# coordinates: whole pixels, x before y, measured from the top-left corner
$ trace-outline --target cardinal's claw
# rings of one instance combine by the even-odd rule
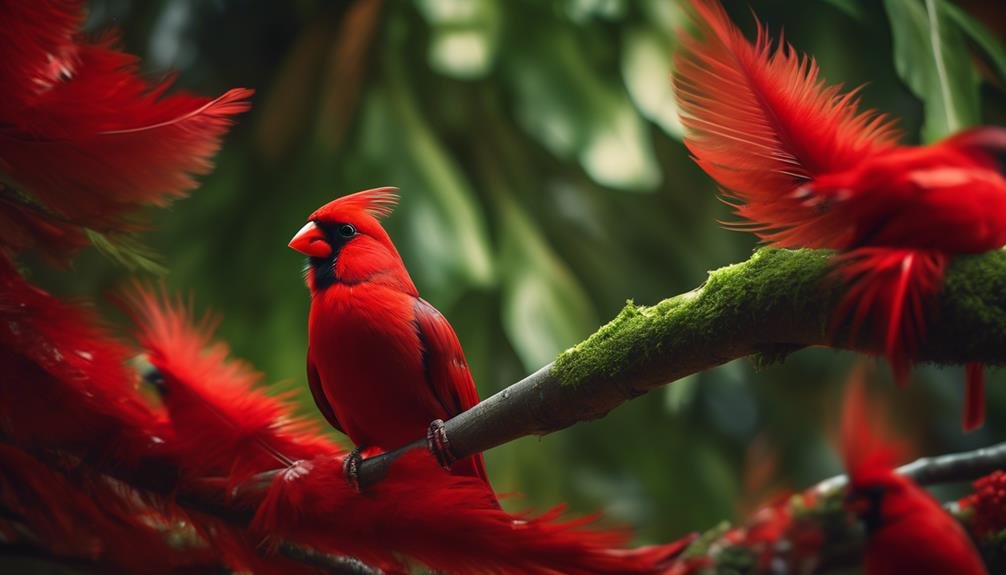
[[[439,465],[448,471],[451,466],[457,459],[451,451],[444,421],[441,419],[436,419],[430,423],[427,433],[427,446],[429,450],[436,458]]]
[[[360,484],[360,469],[363,459],[361,455],[362,448],[357,447],[345,457],[343,465],[343,470],[347,481],[357,493],[362,492]]]

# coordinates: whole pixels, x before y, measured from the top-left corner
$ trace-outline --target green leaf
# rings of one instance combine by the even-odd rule
[[[592,19],[613,21],[617,21],[623,18],[627,10],[625,0],[564,0],[557,3],[569,18],[579,25],[590,25]]]
[[[387,98],[391,116],[387,125],[392,131],[391,137],[398,139],[423,189],[407,192],[419,196],[419,213],[409,220],[424,223],[417,236],[442,245],[429,245],[430,249],[450,250],[451,271],[473,285],[489,285],[493,279],[492,260],[485,223],[474,193],[461,168],[441,144],[432,128],[420,112],[409,85],[397,50],[390,50],[386,61]]]
[[[492,69],[498,50],[500,9],[495,0],[418,0],[416,4],[431,28],[428,50],[428,59],[431,67],[439,73],[461,79],[472,79],[484,77]]]
[[[159,255],[134,237],[126,234],[109,235],[90,229],[84,229],[85,233],[88,239],[97,250],[109,259],[131,271],[145,271],[157,275],[165,276],[169,270],[161,263]]]
[[[361,156],[354,164],[369,167],[360,185],[367,186],[387,183],[401,187],[401,204],[386,224],[423,295],[439,307],[447,307],[471,286],[487,286],[494,280],[491,249],[481,209],[467,180],[437,140],[425,121],[414,116],[414,103],[401,94],[391,95],[393,88],[378,86],[367,92],[360,125],[361,138],[354,152]]]
[[[864,14],[863,9],[858,0],[822,0],[826,3],[831,5],[845,13],[853,19],[861,21],[864,19]]]
[[[597,183],[611,188],[634,191],[651,191],[660,184],[662,174],[653,153],[650,133],[620,83],[601,76],[595,63],[589,61],[573,33],[558,25],[545,33],[529,31],[527,40],[510,57],[508,76],[513,83],[516,97],[517,119],[523,129],[561,159],[577,159],[586,173]]]
[[[596,313],[585,292],[569,269],[555,254],[532,222],[511,198],[501,198],[499,213],[501,235],[501,267],[503,290],[503,325],[508,338],[528,371],[536,369],[553,360],[559,353],[586,337],[599,323]]]
[[[922,131],[923,139],[928,142],[939,139],[970,125],[978,123],[980,119],[978,86],[979,78],[973,65],[961,30],[946,17],[944,0],[884,0],[892,30],[895,64],[898,74],[916,96],[922,99],[925,107],[925,117]]]
[[[951,2],[943,1],[942,8],[947,17],[970,37],[988,56],[1002,80],[1006,81],[1006,47],[995,34],[965,11]]]
[[[657,124],[669,135],[677,140],[682,140],[684,131],[680,120],[678,106],[674,94],[671,79],[673,72],[673,43],[662,35],[650,29],[638,28],[627,32],[625,39],[621,65],[625,84],[634,104],[645,117]]]

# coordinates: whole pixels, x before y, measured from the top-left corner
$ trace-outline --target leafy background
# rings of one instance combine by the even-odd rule
[[[449,317],[459,334],[484,397],[532,372],[614,315],[627,298],[646,304],[698,286],[708,270],[747,258],[756,243],[749,236],[723,230],[715,220],[730,218],[709,180],[692,164],[684,147],[669,80],[676,32],[684,25],[682,6],[670,0],[358,0],[354,2],[239,0],[164,0],[148,2],[92,0],[89,30],[120,27],[124,43],[153,77],[177,69],[181,86],[208,94],[243,85],[257,89],[253,109],[228,138],[214,172],[190,198],[150,215],[151,230],[142,238],[158,255],[168,285],[223,315],[220,335],[264,372],[277,391],[295,389],[307,415],[317,417],[303,379],[308,297],[301,278],[302,260],[285,245],[314,208],[341,194],[379,185],[399,185],[403,200],[388,225],[422,294]],[[795,353],[783,364],[759,368],[743,360],[682,380],[621,407],[604,419],[543,438],[525,438],[486,454],[496,490],[524,494],[507,502],[512,508],[543,507],[566,500],[575,511],[601,510],[613,521],[636,526],[640,543],[663,540],[741,515],[775,488],[800,488],[841,470],[828,438],[851,355],[819,349]],[[993,2],[935,0],[840,0],[797,2],[751,0],[759,17],[799,49],[814,54],[830,82],[864,85],[863,103],[900,118],[907,142],[932,141],[960,127],[978,123],[1001,124],[1006,116],[1006,8]],[[986,445],[1006,432],[1006,393],[1001,372],[990,375],[990,423],[970,436],[960,432],[962,370],[921,368],[907,391],[893,397],[893,416],[925,454]],[[102,297],[133,272],[91,249],[67,271],[32,262],[34,278],[57,293]],[[755,28],[746,2],[727,2],[728,10],[751,37]],[[894,391],[888,374],[881,368],[876,387]],[[155,265],[126,258],[144,276]]]

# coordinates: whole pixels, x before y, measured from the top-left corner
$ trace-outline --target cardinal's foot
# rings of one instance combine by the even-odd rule
[[[362,449],[357,447],[345,457],[343,465],[343,470],[347,481],[357,493],[361,493],[360,480],[360,468],[363,461],[361,454]]]
[[[451,466],[457,459],[451,451],[444,421],[440,419],[436,419],[430,423],[427,433],[427,446],[429,450],[436,458],[439,465],[445,469],[449,470]]]

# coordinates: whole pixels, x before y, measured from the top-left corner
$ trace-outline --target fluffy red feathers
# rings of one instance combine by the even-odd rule
[[[656,573],[683,550],[690,538],[672,544],[628,552],[611,549],[625,541],[625,533],[585,530],[593,518],[560,521],[561,506],[536,517],[511,515],[501,510],[488,484],[475,477],[450,474],[442,470],[430,454],[419,449],[396,460],[389,475],[363,496],[355,492],[345,480],[341,459],[326,457],[292,466],[275,481],[254,522],[265,533],[303,542],[334,552],[353,555],[384,568],[401,569],[399,552],[437,571],[452,573],[547,574],[565,573],[570,575]]]
[[[232,123],[231,117],[248,109],[251,90],[234,89],[215,99],[176,93],[167,95],[172,79],[151,85],[138,76],[138,59],[117,49],[111,36],[93,43],[80,39],[78,29],[84,17],[81,1],[43,0],[36,2],[9,2],[0,7],[5,30],[0,37],[0,85],[5,96],[0,103],[0,171],[5,175],[0,190],[0,203],[19,217],[0,217],[0,248],[10,251],[36,246],[58,255],[84,243],[83,227],[106,232],[129,228],[122,215],[144,203],[162,204],[194,187],[194,175],[206,173],[221,137]]]
[[[856,91],[842,94],[837,86],[825,86],[813,58],[799,55],[785,42],[774,43],[760,23],[755,44],[748,43],[716,0],[693,0],[699,35],[685,38],[676,60],[675,87],[687,133],[685,142],[697,162],[721,187],[743,222],[733,226],[751,231],[773,246],[827,248],[841,252],[835,261],[837,275],[848,287],[835,328],[850,321],[853,335],[868,316],[874,318],[873,328],[900,381],[905,379],[915,347],[924,334],[925,304],[940,290],[946,265],[953,254],[989,251],[1006,245],[1006,183],[995,157],[1006,149],[1006,129],[977,128],[928,147],[897,146],[893,124],[873,111],[857,112]],[[970,368],[965,428],[980,426],[984,414],[979,368]]]
[[[209,315],[196,322],[189,305],[139,289],[131,299],[133,315],[139,327],[138,339],[158,373],[162,396],[174,433],[173,449],[190,477],[226,477],[230,484],[236,484],[256,473],[288,466],[301,459],[340,454],[341,450],[321,434],[313,421],[295,416],[288,402],[265,394],[258,385],[261,376],[240,360],[228,359],[229,351],[225,344],[210,340],[216,323]]]
[[[0,405],[12,406],[0,412],[0,434],[22,446],[39,449],[57,448],[94,462],[128,468],[152,452],[150,438],[160,435],[163,423],[157,412],[135,393],[134,379],[125,363],[130,354],[128,347],[111,338],[93,313],[81,306],[64,303],[30,284],[19,275],[7,261],[0,257],[0,373],[4,373],[4,384],[0,386]]]

